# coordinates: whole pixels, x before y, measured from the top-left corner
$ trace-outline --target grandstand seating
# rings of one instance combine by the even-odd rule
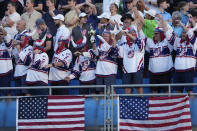
[[[97,121],[96,117],[97,119],[97,112],[96,114],[98,107],[97,108],[98,102],[98,100],[97,100],[93,98],[94,99],[90,98],[87,98],[85,101],[85,125],[92,126],[98,125],[97,124],[96,120]]]
[[[4,125],[5,116],[6,108],[6,102],[4,100],[0,100],[0,127],[3,127]]]
[[[14,100],[11,101],[10,102],[9,100],[8,105],[6,109],[6,114],[5,112],[6,117],[5,126],[8,127],[15,127],[16,125],[16,101]]]

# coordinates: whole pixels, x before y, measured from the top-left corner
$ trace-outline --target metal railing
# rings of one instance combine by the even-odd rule
[[[52,95],[52,89],[63,88],[71,89],[82,88],[104,88],[104,94],[95,94],[85,95],[85,97],[104,97],[104,131],[112,131],[114,130],[113,119],[114,121],[113,115],[113,103],[114,97],[121,96],[172,96],[191,95],[197,96],[197,93],[189,93],[191,94],[185,93],[172,93],[171,91],[172,87],[181,86],[197,86],[197,83],[189,83],[185,84],[141,84],[123,85],[111,85],[111,87],[107,87],[104,85],[95,85],[71,86],[56,86],[30,87],[1,87],[0,90],[12,90],[31,89],[49,89],[49,95]],[[127,88],[146,87],[159,87],[157,86],[165,88],[167,87],[168,89],[168,93],[161,93],[155,94],[151,93],[141,94],[114,94],[114,90],[117,88]],[[28,97],[26,96],[0,96],[0,99],[4,99],[13,98],[17,99],[23,97]],[[106,114],[106,113],[108,113],[107,117]],[[110,106],[111,104],[112,106]]]
[[[83,85],[79,86],[45,86],[39,87],[41,86],[37,87],[1,87],[0,90],[1,93],[1,90],[17,90],[32,89],[38,90],[39,89],[49,89],[49,95],[52,95],[52,89],[66,89],[64,88],[69,89],[81,89],[85,88],[85,89],[89,88],[93,89],[91,88],[100,88],[104,89],[104,94],[94,94],[82,95],[85,96],[86,98],[89,97],[87,98],[94,97],[103,97],[104,99],[104,124],[103,122],[104,126],[104,128],[103,126],[104,131],[106,131],[106,126],[107,128],[106,122],[107,124],[106,120],[107,121],[106,115],[107,109],[106,110],[107,105],[106,107],[107,96],[111,97],[107,94],[106,86],[104,85]],[[31,96],[0,96],[0,100],[3,99],[18,99],[22,97],[33,97]],[[43,95],[42,95],[40,96],[45,96]]]
[[[111,131],[115,130],[114,129],[113,120],[114,120],[113,115],[113,101],[114,97],[123,96],[181,96],[186,95],[193,96],[197,96],[197,93],[189,93],[191,94],[185,93],[172,93],[171,90],[172,92],[172,87],[183,86],[197,86],[197,83],[187,83],[181,84],[183,83],[180,83],[176,84],[136,84],[128,85],[130,84],[126,85],[111,85],[111,93],[110,97],[112,102],[111,111],[111,118],[110,116],[111,123],[110,121],[111,125]],[[168,93],[160,93],[156,94],[154,93],[138,94],[114,94],[115,87],[116,88],[129,88],[146,87],[159,87],[157,86],[164,88],[168,87]]]

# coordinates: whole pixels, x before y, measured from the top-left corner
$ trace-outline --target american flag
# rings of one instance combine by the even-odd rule
[[[189,101],[189,97],[187,96],[162,97],[138,97],[120,96],[118,100],[118,130],[121,131],[173,131],[188,130],[192,130],[191,121],[190,110]]]
[[[85,130],[84,109],[84,104],[85,98],[82,96],[39,96],[37,97],[23,97],[18,99],[17,102],[17,130],[20,131],[64,131],[77,130],[77,131],[81,130]]]

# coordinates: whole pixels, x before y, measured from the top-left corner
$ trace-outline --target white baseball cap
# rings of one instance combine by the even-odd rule
[[[52,18],[55,20],[59,20],[64,21],[64,16],[61,14],[59,14],[54,17]]]
[[[149,11],[144,10],[145,13],[151,15],[149,16],[155,17],[156,15],[156,11],[152,9],[147,10]]]
[[[103,13],[99,16],[97,16],[99,19],[103,18],[108,19],[110,19],[110,14],[105,12]]]
[[[87,16],[87,14],[83,12],[79,14],[79,18]]]

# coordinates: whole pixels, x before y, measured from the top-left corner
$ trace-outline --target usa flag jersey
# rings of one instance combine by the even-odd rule
[[[97,60],[96,71],[96,76],[104,77],[112,75],[116,75],[117,73],[118,64],[117,66],[118,49],[116,48],[111,48],[113,47],[106,42],[105,42],[103,43],[102,44],[98,46],[97,50],[97,54],[99,57],[98,62]]]
[[[168,41],[166,38],[163,41],[156,43],[151,39],[149,38],[147,38],[146,45],[146,49],[149,53],[149,71],[154,74],[162,74],[170,71],[173,67],[173,63],[171,53],[173,51],[173,47]]]
[[[68,76],[68,74],[69,76],[71,72],[71,68],[72,64],[71,65],[72,59],[72,52],[68,49],[64,49],[61,53],[57,54],[56,52],[53,57],[52,63],[62,62],[63,64],[63,66],[59,66],[53,67],[50,68],[49,77],[49,81],[51,82],[55,82],[64,80],[64,78]]]
[[[145,45],[143,40],[138,38],[137,38],[135,42],[134,43],[130,45],[126,42],[123,43],[118,46],[119,53],[118,51],[118,53],[120,58],[123,58],[123,69],[124,73],[134,73],[141,69],[143,69],[144,65],[144,47]]]
[[[13,71],[12,58],[11,51],[12,53],[12,45],[10,41],[9,43],[5,41],[4,42],[0,44],[0,74],[1,76],[6,75],[12,72]]]
[[[95,77],[96,63],[96,56],[94,52],[92,51],[94,50],[90,50],[87,52],[83,52],[83,55],[81,55],[76,59],[74,67],[72,73],[69,77],[71,78],[69,79],[73,79],[79,77],[79,79],[82,83],[83,82],[87,83],[92,81],[95,80],[96,76]]]
[[[21,50],[19,54],[18,55],[19,60],[17,62],[15,69],[14,77],[17,78],[25,76],[27,73],[28,68],[30,67],[32,62],[33,56],[33,47],[30,45],[28,45],[22,49]]]
[[[192,30],[191,29],[187,32],[188,38],[188,40],[184,41],[180,38],[176,37],[174,33],[173,32],[169,30],[168,33],[169,34],[168,38],[170,43],[174,46],[174,50],[176,51],[176,56],[174,66],[176,71],[181,72],[183,71],[194,70],[196,63],[196,59],[195,55],[197,48],[197,44],[196,37]]]
[[[18,40],[16,41],[20,42],[22,36],[24,35],[29,31],[25,30],[20,33],[18,33],[14,36],[14,40]],[[19,53],[16,47],[14,47],[12,51],[12,54],[15,60],[16,63],[19,59],[19,54],[18,56]]]
[[[28,69],[27,74],[26,80],[27,84],[31,84],[42,83],[47,85],[48,83],[48,73],[47,69],[43,68],[47,65],[48,65],[49,60],[48,55],[44,52],[42,52],[38,54],[34,54],[33,59],[33,61],[31,67]]]

